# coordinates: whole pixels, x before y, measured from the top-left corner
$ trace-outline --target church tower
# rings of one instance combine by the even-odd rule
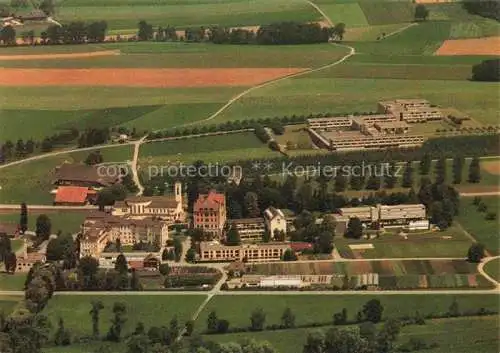
[[[174,185],[174,193],[176,202],[182,204],[182,184],[180,181],[176,181]]]

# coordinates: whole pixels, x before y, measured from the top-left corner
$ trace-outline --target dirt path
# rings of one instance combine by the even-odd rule
[[[86,52],[80,53],[69,53],[51,54],[17,55],[0,55],[0,61],[17,61],[21,60],[25,61],[30,60],[39,60],[62,59],[67,59],[84,58],[95,57],[108,56],[119,55],[121,54],[120,50],[109,50],[107,51]]]

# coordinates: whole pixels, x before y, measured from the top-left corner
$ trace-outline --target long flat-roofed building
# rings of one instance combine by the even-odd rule
[[[340,117],[335,117],[315,118],[307,119],[308,127],[314,129],[326,130],[342,128],[343,127],[350,127],[353,121],[352,117],[338,116]]]
[[[369,149],[394,148],[415,147],[420,146],[424,143],[424,139],[423,135],[404,135],[392,134],[388,135],[382,134],[375,134],[371,136],[359,134],[359,135],[352,134],[345,136],[340,135],[336,136],[330,136],[330,150],[352,150]]]
[[[340,234],[345,232],[348,223],[351,218],[358,218],[363,223],[367,225],[371,225],[375,223],[379,226],[404,225],[409,225],[416,224],[421,227],[425,224],[429,224],[422,221],[427,221],[425,204],[401,204],[399,205],[379,205],[373,206],[351,207],[341,208],[337,214],[332,214],[336,222],[336,231]],[[418,224],[414,222],[420,222]]]
[[[251,244],[244,244],[237,246],[228,246],[215,242],[200,242],[200,261],[234,261],[257,262],[280,261],[285,251],[290,248],[290,243],[273,243]]]
[[[263,234],[266,230],[264,218],[247,218],[245,219],[232,219],[227,221],[227,225],[228,229],[235,227],[239,234],[241,241],[244,242],[260,241]]]
[[[379,102],[379,112],[388,113],[395,115],[400,120],[412,123],[425,122],[431,120],[439,120],[443,118],[443,115],[440,109],[431,105],[429,101],[422,99],[398,99],[391,101],[383,101]]]

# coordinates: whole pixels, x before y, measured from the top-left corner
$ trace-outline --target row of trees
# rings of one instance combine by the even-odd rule
[[[480,0],[482,1],[474,0],[463,0],[463,6],[468,12],[485,17],[495,19],[500,22],[500,3],[496,0]]]
[[[105,41],[107,29],[107,21],[98,21],[89,23],[85,23],[81,21],[75,21],[61,26],[55,25],[50,25],[46,31],[41,32],[39,42],[35,38],[34,30],[23,33],[23,40],[27,43],[31,45],[39,44],[44,45],[71,44],[94,43],[100,43]],[[4,27],[0,31],[0,41],[5,45],[16,45],[16,29],[9,25]]]
[[[163,27],[159,26],[155,33],[152,25],[144,21],[140,21],[138,25],[138,30],[137,39],[141,41],[155,40],[158,41],[178,41],[199,42],[208,41],[217,44],[252,44],[269,45],[306,44],[327,42],[331,39],[338,40],[342,40],[344,36],[346,27],[344,23],[339,23],[331,28],[325,28],[315,23],[280,22],[262,26],[256,31],[239,28],[220,27],[216,26],[207,28],[203,27],[193,27],[184,29],[184,36],[179,36],[175,28],[171,26]]]

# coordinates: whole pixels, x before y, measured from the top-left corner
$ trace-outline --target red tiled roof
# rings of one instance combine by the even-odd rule
[[[132,269],[140,269],[144,268],[144,263],[141,259],[141,261],[137,260],[131,260],[133,261],[128,261],[129,267]]]
[[[301,251],[309,249],[313,249],[311,248],[313,247],[311,243],[303,242],[293,242],[289,244],[293,251]]]
[[[194,205],[194,210],[196,211],[202,208],[208,208],[217,209],[222,206],[223,207],[225,207],[225,195],[214,191],[211,191],[207,194],[200,194]]]
[[[85,203],[85,202],[89,194],[95,194],[95,191],[89,189],[85,187],[69,186],[60,186],[57,190],[56,196],[54,201],[57,203]]]

